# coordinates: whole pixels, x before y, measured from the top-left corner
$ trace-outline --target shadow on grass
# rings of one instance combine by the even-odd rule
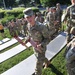
[[[63,75],[63,72],[62,74],[59,70],[58,71],[56,67],[55,69],[55,66],[51,64],[50,63],[49,68],[51,68],[51,71],[57,75]]]

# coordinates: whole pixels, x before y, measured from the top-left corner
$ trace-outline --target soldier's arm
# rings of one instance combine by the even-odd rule
[[[43,41],[41,43],[42,47],[43,46],[47,45],[50,41],[50,37],[49,32],[46,26],[44,25],[42,29]]]
[[[73,53],[70,57],[70,61],[75,61],[75,53]]]
[[[67,20],[68,17],[69,19],[70,13],[70,8],[67,8],[66,11],[63,21],[63,22]]]

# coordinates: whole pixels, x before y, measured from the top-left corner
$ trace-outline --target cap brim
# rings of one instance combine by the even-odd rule
[[[32,13],[30,14],[24,14],[24,16],[25,18],[29,16],[32,16],[34,14]]]

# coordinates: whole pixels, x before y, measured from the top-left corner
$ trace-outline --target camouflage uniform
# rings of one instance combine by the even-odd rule
[[[28,31],[29,33],[28,34],[30,38],[36,43],[36,47],[34,48],[34,53],[37,59],[37,62],[36,63],[35,75],[41,75],[42,73],[43,64],[44,62],[48,62],[48,59],[45,57],[45,52],[46,52],[46,45],[50,42],[50,35],[49,35],[49,32],[46,26],[41,23],[37,21],[35,21],[35,17],[34,14],[31,8],[27,8],[27,9],[25,9],[23,12],[24,13],[24,16],[26,19],[28,23],[27,28],[28,27]],[[37,47],[37,49],[36,48]],[[39,49],[37,50],[37,49]]]
[[[22,34],[22,24],[20,19],[16,19],[16,25],[18,32],[18,34]]]
[[[66,64],[69,75],[75,75],[75,37],[72,41],[72,42],[69,43],[67,47],[68,50],[66,56]]]
[[[66,22],[68,22],[67,29],[68,34],[67,37],[67,42],[69,42],[71,37],[70,31],[72,27],[75,27],[75,5],[72,5],[68,7],[63,21],[65,21],[68,17],[68,21]]]
[[[10,21],[8,24],[8,28],[11,36],[14,37],[12,36],[17,36],[18,35],[17,30],[15,23],[12,24]]]
[[[23,27],[24,34],[26,37],[27,33],[27,21],[23,19],[22,21]]]
[[[62,28],[61,21],[61,17],[63,12],[61,8],[59,3],[57,3],[56,14],[57,12],[57,19],[59,22],[59,27]]]
[[[35,20],[36,21],[40,22],[41,23],[45,22],[44,21],[44,18],[41,13],[42,12],[38,12],[36,17]]]
[[[54,23],[55,19],[54,15],[52,11],[54,9],[50,8],[52,10],[47,14],[46,21],[47,19],[48,28],[50,32],[51,37],[55,32],[55,28]]]
[[[49,9],[51,8],[47,7],[46,6],[46,11],[44,13],[45,19],[48,13],[49,13]]]
[[[58,16],[56,11],[56,7],[53,7],[53,11],[54,21],[55,31],[56,29],[55,33],[58,34],[59,28],[59,23]]]
[[[42,46],[42,48],[40,49],[42,52],[43,53],[39,53],[34,47],[34,53],[37,59],[36,66],[36,68],[35,75],[41,75],[42,73],[43,64],[44,62],[48,62],[48,60],[45,56],[46,49],[46,45],[49,43],[50,39],[49,36],[50,38],[48,30],[45,25],[40,24],[42,23],[36,22],[35,26],[31,27],[30,28],[30,24],[26,25],[28,26],[29,33],[31,34],[29,34],[32,38],[36,44],[41,44]]]

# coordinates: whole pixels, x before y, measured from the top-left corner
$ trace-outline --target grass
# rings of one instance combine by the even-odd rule
[[[25,50],[22,52],[7,60],[0,64],[0,74],[14,66],[22,61],[28,57],[32,54],[33,54],[32,47],[28,48],[27,50]]]
[[[8,29],[6,28],[4,28],[4,37],[1,36],[1,32],[0,35],[0,40],[1,40],[7,37],[10,38],[12,38],[10,34]]]
[[[0,53],[2,53],[10,49],[11,49],[19,44],[20,43],[15,43],[17,44],[14,44],[0,51]]]
[[[52,59],[51,64],[49,67],[50,68],[44,69],[43,68],[43,72],[42,75],[67,75],[66,64],[65,57],[64,59],[64,55],[65,47],[57,56]]]
[[[55,55],[57,56],[52,59],[51,64],[47,69],[43,69],[42,75],[67,75],[67,73],[65,65],[66,64],[65,59],[63,56],[65,49],[65,48],[57,55]],[[0,64],[0,74],[14,66],[22,61],[28,57],[32,54],[33,54],[32,47],[30,47],[30,48],[22,52],[11,58],[6,61],[4,61],[4,62]]]

